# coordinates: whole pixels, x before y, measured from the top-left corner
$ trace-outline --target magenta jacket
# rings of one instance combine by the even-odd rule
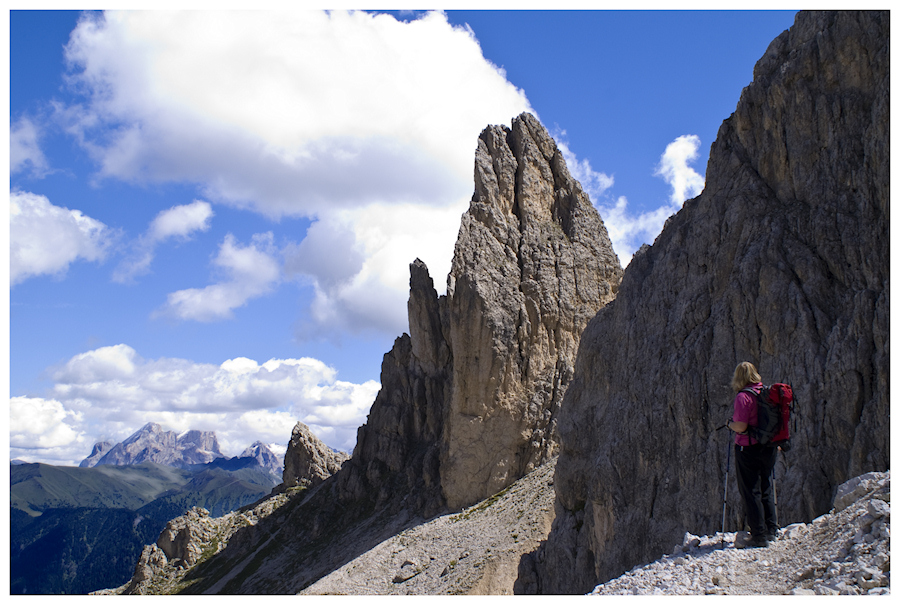
[[[734,410],[733,421],[738,422],[745,422],[750,426],[757,426],[757,406],[756,399],[752,394],[744,392],[739,392],[736,396],[734,402]],[[751,443],[750,437],[745,434],[735,434],[735,444],[743,446],[750,445]],[[764,384],[760,383],[750,384],[745,387],[758,391]]]

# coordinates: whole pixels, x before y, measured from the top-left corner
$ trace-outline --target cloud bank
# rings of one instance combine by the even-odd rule
[[[53,205],[47,197],[27,192],[11,191],[10,199],[10,285],[13,286],[31,277],[42,275],[63,275],[71,264],[77,260],[103,261],[117,234],[101,222],[85,215],[79,211]]]
[[[10,399],[10,458],[37,459],[57,464],[76,465],[87,456],[96,440],[122,441],[148,421],[156,421],[170,430],[183,431],[188,429],[215,430],[225,455],[238,455],[255,440],[286,446],[294,423],[302,421],[330,446],[351,451],[355,444],[357,427],[363,424],[380,385],[373,380],[359,385],[338,380],[336,370],[315,359],[272,359],[262,363],[246,358],[229,359],[216,366],[176,358],[144,359],[128,345],[122,344],[90,350],[75,356],[51,373],[55,384],[47,397],[15,397]]]
[[[509,123],[514,116],[531,108],[523,92],[508,82],[502,69],[485,60],[472,30],[451,26],[441,12],[428,13],[411,22],[399,22],[391,16],[339,11],[232,11],[208,12],[128,11],[83,17],[65,49],[69,85],[81,94],[78,102],[57,108],[56,119],[91,155],[99,167],[95,178],[138,183],[184,182],[198,184],[206,199],[272,217],[309,217],[316,221],[309,240],[292,249],[291,272],[316,288],[309,331],[321,330],[324,320],[356,332],[371,326],[371,318],[380,318],[377,328],[395,332],[405,329],[409,263],[418,257],[428,263],[439,284],[449,268],[459,220],[472,194],[473,157],[478,135],[487,124]],[[173,294],[168,307],[179,317],[206,321],[228,315],[192,301],[200,289]],[[347,246],[351,252],[337,278],[325,275],[310,259],[340,257]],[[221,289],[205,290],[205,298],[230,295]],[[199,305],[207,307],[205,313],[188,310]]]

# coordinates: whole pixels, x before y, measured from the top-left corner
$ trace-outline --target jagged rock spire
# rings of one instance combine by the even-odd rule
[[[556,453],[555,415],[570,378],[581,331],[596,311],[614,297],[622,271],[600,217],[577,181],[570,176],[561,153],[543,126],[529,113],[513,119],[512,128],[491,125],[480,134],[475,161],[475,191],[468,210],[463,216],[445,296],[438,298],[426,266],[417,259],[411,266],[409,310],[410,334],[399,338],[382,366],[382,390],[371,409],[367,424],[361,428],[352,465],[378,489],[380,502],[399,491],[416,502],[420,510],[436,511],[444,504],[455,509],[496,493]],[[401,487],[386,479],[399,476]]]

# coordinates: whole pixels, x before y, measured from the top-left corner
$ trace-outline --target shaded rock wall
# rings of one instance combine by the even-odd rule
[[[598,312],[583,334],[574,378],[560,413],[561,452],[556,472],[557,518],[545,547],[522,562],[522,577],[534,578],[521,592],[583,593],[639,563],[655,559],[688,530],[711,534],[720,528],[728,435],[718,429],[731,414],[733,394],[728,386],[735,364],[746,359],[756,364],[766,382],[792,382],[801,419],[792,447],[776,467],[780,524],[807,521],[827,511],[838,485],[857,474],[889,469],[889,15],[885,12],[800,12],[793,27],[773,41],[754,69],[754,81],[745,88],[734,114],[722,124],[710,154],[705,190],[671,219],[654,244],[639,252],[626,270],[616,300]],[[727,529],[737,530],[741,507],[732,472]]]

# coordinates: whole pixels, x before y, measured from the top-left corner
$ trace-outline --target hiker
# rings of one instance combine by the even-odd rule
[[[754,365],[746,361],[739,364],[735,369],[732,381],[732,387],[736,394],[732,421],[727,422],[727,427],[736,433],[734,446],[738,488],[743,500],[746,520],[751,532],[749,546],[764,547],[775,539],[777,530],[776,513],[773,495],[772,474],[777,458],[778,447],[771,445],[762,445],[746,434],[748,427],[757,426],[757,408],[756,397],[744,389],[757,390],[763,388],[762,379]]]

